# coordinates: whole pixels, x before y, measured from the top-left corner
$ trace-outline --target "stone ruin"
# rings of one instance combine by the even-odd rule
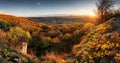
[[[27,54],[27,42],[23,42],[21,48],[20,52],[26,54]]]
[[[19,45],[18,51],[24,54],[27,54],[27,44],[28,46],[27,42],[21,42],[23,43]]]

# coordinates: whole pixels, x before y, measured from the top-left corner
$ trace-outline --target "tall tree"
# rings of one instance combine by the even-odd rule
[[[99,16],[99,20],[98,24],[105,22],[108,18],[107,17],[109,13],[114,6],[115,1],[113,0],[98,0],[98,2],[96,3],[98,18]]]

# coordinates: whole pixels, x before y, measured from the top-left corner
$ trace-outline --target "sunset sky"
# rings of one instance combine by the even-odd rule
[[[96,4],[97,0],[0,0],[0,13],[3,14],[8,14],[18,16],[39,16],[54,15],[84,15],[93,14],[93,13],[95,9],[95,2]],[[117,1],[115,5],[115,9],[116,8],[120,7],[120,0],[115,0]]]

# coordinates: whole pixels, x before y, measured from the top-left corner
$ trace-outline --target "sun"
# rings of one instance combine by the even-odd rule
[[[73,15],[81,15],[85,16],[96,17],[96,14],[92,11],[90,11],[82,9],[81,10],[73,13]]]
[[[93,12],[89,12],[88,15],[92,17],[95,17],[97,15]]]

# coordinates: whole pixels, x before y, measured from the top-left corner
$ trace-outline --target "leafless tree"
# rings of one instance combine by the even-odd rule
[[[111,10],[114,6],[115,1],[113,0],[98,0],[98,2],[96,4],[97,10],[97,14],[99,18],[99,24],[105,22],[107,20],[107,16]]]

